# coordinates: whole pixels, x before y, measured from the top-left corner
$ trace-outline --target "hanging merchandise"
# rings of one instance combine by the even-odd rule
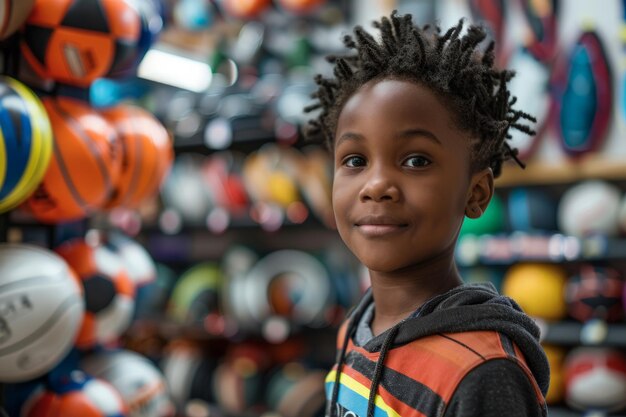
[[[504,43],[504,37],[505,17],[507,10],[506,5],[506,1],[502,0],[468,0],[468,3],[472,18],[475,23],[483,25],[488,33],[487,42],[491,41],[495,42],[496,62],[502,62],[504,55],[503,47]]]
[[[67,98],[48,98],[43,101],[51,122],[55,143],[55,152],[41,184],[28,201],[28,206],[38,220],[45,223],[55,223],[82,219],[100,209],[108,199],[120,174],[123,154],[120,140],[114,128],[94,110],[82,102]]]
[[[560,0],[520,0],[530,33],[526,46],[532,55],[541,62],[547,63],[551,62],[557,51],[558,33],[558,21],[560,6]]]
[[[496,234],[504,231],[506,223],[506,214],[504,204],[501,198],[495,193],[484,213],[478,218],[465,218],[461,227],[459,237],[470,235]]]
[[[0,252],[0,382],[18,382],[31,380],[44,374],[54,367],[70,350],[79,331],[83,317],[85,306],[79,279],[64,260],[54,253],[36,246],[19,244],[1,244]]]
[[[610,123],[613,101],[613,93],[612,78],[609,61],[601,39],[596,31],[586,31],[581,34],[564,61],[558,62],[553,72],[552,86],[554,109],[554,119],[563,149],[571,156],[576,157],[598,150],[605,140]]]
[[[577,320],[584,322],[594,319],[598,319],[608,322],[616,322],[622,320],[624,311],[622,303],[622,295],[624,288],[624,282],[620,273],[613,268],[587,264],[582,264],[577,274],[569,278],[566,288],[566,298],[569,315]]]
[[[21,50],[25,59],[39,77],[85,88],[96,79],[128,70],[133,64],[138,53],[138,47],[141,34],[141,16],[129,0],[37,0],[34,7],[25,24],[22,37]]]
[[[41,181],[48,167],[52,153],[53,145],[52,131],[47,113],[38,97],[27,87],[17,80],[3,76],[0,80],[0,213],[13,209],[32,194]]]
[[[122,260],[114,253],[98,243],[93,245],[81,238],[77,238],[65,242],[56,248],[56,252],[61,255],[78,275],[82,281],[86,310],[79,334],[75,344],[80,350],[85,350],[115,342],[128,327],[131,321],[134,309],[135,286],[124,267]]]
[[[122,104],[111,108],[103,110],[100,114],[115,128],[121,143],[122,149],[121,175],[113,184],[113,190],[105,205],[107,209],[118,207],[137,209],[142,203],[156,195],[170,170],[174,157],[172,141],[169,134],[163,125],[149,112],[137,106]]]
[[[560,230],[564,233],[575,236],[582,237],[593,235],[615,236],[619,231],[618,220],[619,210],[622,194],[621,189],[610,183],[599,180],[588,180],[570,187],[562,195],[558,205],[558,221]]]
[[[209,215],[208,226],[212,230],[220,229],[212,226],[211,217],[216,209],[226,210],[228,216],[239,217],[244,214],[249,205],[248,196],[241,175],[242,167],[245,159],[245,155],[234,151],[222,151],[211,154],[205,161],[202,168],[202,174],[204,181],[208,184],[216,206]],[[227,222],[224,226],[228,226]]]
[[[120,393],[128,409],[127,417],[168,417],[173,415],[173,405],[169,399],[165,380],[159,369],[146,358],[133,352],[121,349],[114,351],[103,351],[89,355],[81,361],[81,369],[95,377],[103,379],[115,387]]]
[[[591,347],[579,347],[570,351],[565,360],[564,370],[566,383],[565,400],[570,407],[580,410],[592,410],[605,413],[624,409],[626,405],[626,359],[621,351],[609,348]]]
[[[123,417],[127,415],[127,408],[122,400],[120,393],[109,383],[100,379],[91,377],[83,372],[76,370],[67,375],[53,387],[48,389],[39,391],[32,395],[25,404],[20,415],[24,417],[87,417]]]
[[[18,30],[30,13],[36,0],[2,0],[0,3],[0,16],[2,16],[2,21],[0,25],[0,39],[5,39]]]
[[[508,64],[509,69],[515,71],[516,75],[509,83],[509,90],[512,96],[516,97],[520,108],[532,109],[532,115],[537,119],[537,123],[532,126],[536,133],[532,138],[525,133],[515,129],[510,130],[511,137],[508,143],[513,148],[517,148],[519,152],[518,157],[523,161],[530,159],[536,151],[548,124],[551,99],[549,90],[550,68],[546,65],[532,56],[526,48],[520,48],[513,53]]]

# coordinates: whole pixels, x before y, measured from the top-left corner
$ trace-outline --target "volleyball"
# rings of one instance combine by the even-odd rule
[[[116,130],[123,147],[121,175],[115,183],[110,198],[106,204],[107,208],[119,207],[136,208],[140,206],[142,202],[156,194],[169,171],[173,161],[173,146],[169,134],[163,125],[150,113],[140,107],[123,104],[106,110],[101,113],[111,124]]]
[[[109,197],[120,174],[122,163],[122,148],[115,129],[93,109],[84,103],[73,99],[61,98],[44,98],[43,103],[49,115],[54,135],[54,155],[41,183],[28,201],[28,205],[34,216],[40,221],[46,223],[54,223],[78,220],[92,214],[103,206]]]
[[[128,0],[37,0],[33,9],[24,26],[21,47],[22,54],[35,73],[41,77],[76,86],[85,87],[95,80],[128,67],[136,55],[141,31],[141,18],[137,9]]]
[[[115,341],[127,328],[130,323],[134,310],[134,302],[135,286],[124,267],[121,258],[103,246],[94,246],[79,238],[68,241],[59,246],[56,250],[71,266],[81,279],[84,289],[86,310],[84,319],[75,345],[80,349],[88,349],[98,345],[103,345]]]
[[[166,417],[172,414],[173,406],[169,399],[165,379],[159,370],[146,358],[133,352],[125,350],[118,350],[99,353],[87,356],[81,363],[81,368],[86,372],[96,377],[104,379],[113,385],[122,395],[123,399],[129,410],[128,417]]]
[[[43,375],[55,366],[70,350],[79,330],[84,311],[84,303],[80,285],[75,274],[64,260],[51,251],[31,245],[15,244],[1,244],[0,252],[0,382],[20,382],[30,380]]]
[[[109,383],[100,379],[90,377],[80,371],[73,371],[59,384],[50,390],[41,390],[36,392],[26,403],[21,413],[21,417],[120,417],[126,415],[126,407],[122,400],[120,393]]]
[[[32,194],[41,181],[48,167],[52,153],[53,145],[52,131],[47,113],[38,97],[27,87],[19,81],[9,77],[0,77],[0,213],[13,209]]]

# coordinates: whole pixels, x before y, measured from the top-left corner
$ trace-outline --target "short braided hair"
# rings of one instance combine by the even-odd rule
[[[507,83],[514,75],[514,71],[495,69],[494,43],[490,42],[487,49],[481,50],[481,44],[486,37],[486,32],[481,26],[471,25],[462,37],[463,20],[443,34],[438,26],[415,27],[411,14],[399,16],[395,10],[391,15],[372,24],[381,34],[379,41],[359,25],[354,30],[354,35],[344,35],[343,42],[347,48],[356,52],[343,56],[328,56],[328,61],[334,64],[333,77],[328,78],[319,74],[314,78],[319,87],[312,97],[317,101],[306,108],[307,112],[321,110],[315,119],[310,120],[305,132],[309,139],[323,139],[331,150],[339,113],[348,99],[363,85],[373,80],[393,79],[404,80],[423,84],[437,94],[452,113],[458,128],[471,134],[472,171],[490,167],[496,177],[500,175],[502,163],[511,158],[524,167],[517,157],[518,150],[511,147],[506,140],[511,138],[509,129],[514,128],[530,135],[536,134],[529,125],[523,123],[522,119],[535,123],[536,119],[525,112],[513,109],[516,100],[507,88]]]

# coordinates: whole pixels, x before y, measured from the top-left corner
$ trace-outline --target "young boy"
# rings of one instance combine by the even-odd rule
[[[499,295],[492,285],[464,285],[454,261],[455,246],[464,216],[477,219],[485,210],[494,192],[494,178],[500,174],[502,163],[518,153],[506,143],[511,127],[534,134],[521,120],[535,121],[532,117],[511,107],[515,104],[506,87],[513,73],[494,69],[493,43],[483,53],[479,47],[486,35],[482,28],[471,26],[462,37],[462,22],[442,35],[437,28],[415,28],[410,15],[400,16],[395,13],[375,24],[382,34],[378,40],[358,26],[343,42],[357,54],[329,59],[334,65],[334,78],[317,77],[317,102],[307,110],[320,109],[319,117],[311,122],[309,134],[325,136],[334,156],[333,204],[338,230],[345,244],[369,270],[372,286],[338,333],[338,362],[327,378],[327,417],[429,416],[486,417],[495,416],[546,416],[545,395],[550,380],[546,356],[538,343],[539,329],[513,300]]]

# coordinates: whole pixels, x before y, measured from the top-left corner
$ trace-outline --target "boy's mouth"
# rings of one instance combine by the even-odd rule
[[[355,223],[355,227],[357,227],[360,232],[367,236],[374,237],[378,237],[398,232],[406,228],[409,225],[398,219],[388,216],[366,216],[360,219]]]

